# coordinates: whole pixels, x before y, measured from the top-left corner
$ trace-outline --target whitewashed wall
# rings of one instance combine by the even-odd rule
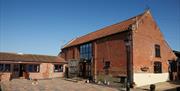
[[[137,87],[141,86],[148,85],[160,82],[164,82],[169,80],[169,74],[167,73],[155,73],[157,74],[153,73],[134,73],[134,82],[135,82]]]

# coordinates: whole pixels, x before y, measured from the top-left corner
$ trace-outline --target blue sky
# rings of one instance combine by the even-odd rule
[[[158,25],[163,33],[165,38],[173,50],[180,50],[180,0],[0,0],[0,52],[16,52],[37,54],[41,54],[56,55],[60,52],[60,48],[66,43],[70,40],[74,38],[97,30],[129,18],[138,14],[142,13],[148,7],[150,7],[152,13]]]

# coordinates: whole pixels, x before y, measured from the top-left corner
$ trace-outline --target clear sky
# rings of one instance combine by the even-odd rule
[[[0,0],[0,52],[19,52],[24,53],[56,55],[60,52],[60,48],[66,43],[72,39],[79,36],[95,31],[102,28],[129,18],[138,14],[142,13],[148,7],[150,7],[152,13],[165,38],[171,47],[172,49],[180,51],[180,0]]]

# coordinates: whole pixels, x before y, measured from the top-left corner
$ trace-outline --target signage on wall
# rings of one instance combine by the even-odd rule
[[[69,73],[71,75],[78,75],[78,67],[79,61],[77,60],[70,60],[68,61]]]

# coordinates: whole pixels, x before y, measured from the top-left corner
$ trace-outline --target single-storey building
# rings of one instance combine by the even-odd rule
[[[0,80],[8,80],[16,78],[24,77],[28,79],[41,79],[50,78],[59,77],[63,77],[64,73],[64,67],[66,63],[64,59],[60,57],[52,56],[43,55],[25,54],[10,53],[0,52]]]
[[[140,86],[160,82],[167,81],[169,78],[168,70],[169,64],[169,60],[176,60],[176,57],[164,38],[149,9],[143,13],[121,22],[106,27],[96,31],[74,39],[72,40],[63,47],[61,52],[59,53],[59,57],[61,57],[68,61],[69,60],[77,60],[79,63],[79,71],[78,75],[81,77],[89,77],[95,80],[101,79],[106,76],[115,77],[127,77],[127,69],[131,70],[130,74],[130,78],[131,83],[135,83],[137,87]],[[128,62],[127,64],[127,60],[131,60]]]

